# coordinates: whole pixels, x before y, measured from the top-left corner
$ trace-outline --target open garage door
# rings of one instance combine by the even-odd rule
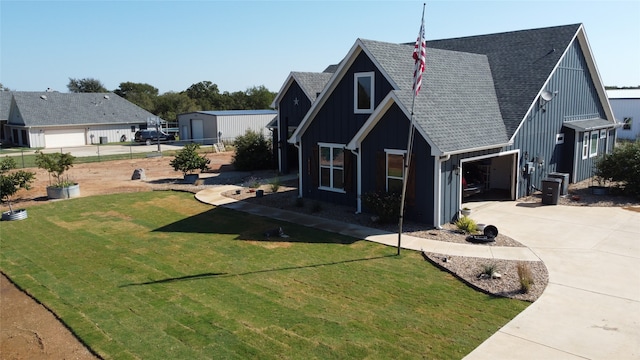
[[[82,146],[86,145],[85,137],[85,133],[84,129],[65,129],[63,130],[45,130],[44,139],[45,137],[45,147],[48,148],[66,147],[77,146]]]
[[[463,175],[462,179],[463,197],[462,202],[487,201],[515,200],[516,195],[517,157],[517,153],[511,153],[506,155],[487,157],[479,159],[470,159],[462,163],[462,169]]]

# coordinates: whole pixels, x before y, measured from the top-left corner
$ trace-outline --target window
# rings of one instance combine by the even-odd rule
[[[623,122],[623,130],[631,130],[632,124],[632,117],[624,117]]]
[[[597,156],[598,148],[598,143],[599,133],[598,131],[594,131],[590,133],[590,142],[589,153],[589,157],[592,157]]]
[[[344,145],[336,144],[319,144],[319,158],[320,182],[319,184],[321,189],[344,191]]]
[[[404,177],[404,158],[405,152],[397,150],[385,150],[386,154],[386,188],[387,192],[392,192],[400,194],[402,190],[403,181]]]
[[[558,133],[560,134],[556,134],[556,145],[564,144],[564,133]]]
[[[374,106],[374,72],[367,72],[365,73],[356,73],[354,76],[354,113],[372,113]]]
[[[582,159],[587,159],[589,154],[589,134],[588,132],[584,132],[583,135],[582,154]]]

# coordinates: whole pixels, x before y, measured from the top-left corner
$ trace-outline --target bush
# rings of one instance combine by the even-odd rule
[[[8,204],[10,212],[13,213],[13,210],[11,206],[11,198],[19,189],[23,188],[29,190],[31,184],[35,178],[35,173],[23,170],[13,171],[18,167],[14,159],[6,156],[0,163],[0,200]]]
[[[470,234],[476,232],[477,227],[477,223],[474,220],[467,216],[462,216],[457,220],[455,224],[458,229],[462,231],[466,234]]]
[[[482,274],[483,274],[491,278],[497,272],[498,268],[497,269],[497,264],[493,263],[489,263],[491,264],[484,264],[482,270]]]
[[[234,142],[235,152],[233,164],[237,170],[246,171],[267,169],[272,167],[272,153],[271,142],[265,139],[264,134],[248,129],[245,134],[237,137]]]
[[[280,179],[276,177],[276,178],[271,181],[269,185],[270,185],[270,188],[273,193],[277,193],[281,185]]]
[[[619,182],[621,186],[623,193],[640,198],[640,141],[626,142],[619,145],[615,148],[611,154],[606,154],[595,163],[596,168],[595,175],[598,182],[605,181]]]
[[[206,157],[198,154],[199,144],[195,143],[188,143],[180,150],[176,154],[174,159],[169,162],[175,171],[181,171],[185,175],[189,174],[196,170],[203,171],[207,169],[210,162]]]
[[[364,206],[378,216],[381,223],[391,223],[399,221],[401,199],[400,194],[389,192],[373,192],[371,193],[366,193],[361,195],[361,199]]]
[[[517,263],[517,270],[518,276],[520,283],[521,288],[520,289],[522,293],[529,293],[530,289],[534,282],[533,280],[533,276],[528,266],[524,263]]]

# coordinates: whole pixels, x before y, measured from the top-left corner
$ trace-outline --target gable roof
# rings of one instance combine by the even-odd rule
[[[509,136],[513,135],[529,110],[533,102],[549,78],[567,49],[581,28],[581,24],[569,25],[465,37],[427,41],[427,58],[431,48],[445,49],[487,55],[490,65],[503,119]]]
[[[487,57],[482,55],[436,49],[432,49],[427,56],[422,88],[415,100],[413,109],[416,128],[430,144],[434,154],[450,153],[460,149],[473,149],[507,144],[508,139],[500,112]],[[412,57],[413,45],[392,44],[367,40],[361,40],[362,45],[370,55],[375,58],[381,71],[395,83],[396,89],[388,100],[393,100],[410,117],[413,100],[413,75],[414,61]],[[355,145],[363,140],[367,133],[356,135],[349,146],[359,147]],[[368,121],[372,125],[379,119],[372,115]]]
[[[291,72],[289,76],[276,96],[271,105],[272,108],[277,108],[277,105],[294,81],[299,85],[312,104],[324,88],[333,74],[331,66],[321,73],[311,72]]]
[[[0,120],[8,120],[10,112],[10,109],[12,97],[11,92],[7,91],[0,91]]]
[[[106,93],[70,93],[48,92],[11,92],[19,113],[11,120],[19,119],[21,124],[25,126],[52,126],[75,125],[116,124],[131,124],[146,123],[148,118],[157,116],[120,97],[112,92]]]

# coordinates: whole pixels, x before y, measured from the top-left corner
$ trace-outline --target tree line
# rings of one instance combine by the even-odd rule
[[[187,90],[179,92],[172,91],[160,94],[157,88],[145,83],[123,82],[113,92],[120,96],[167,121],[176,121],[178,114],[187,112],[211,110],[255,110],[268,109],[277,94],[270,91],[264,86],[251,87],[245,91],[227,92],[221,92],[216,84],[209,81],[202,81],[191,85]],[[69,91],[75,93],[98,92],[109,92],[99,80],[91,78],[78,79],[70,78],[67,86]]]

